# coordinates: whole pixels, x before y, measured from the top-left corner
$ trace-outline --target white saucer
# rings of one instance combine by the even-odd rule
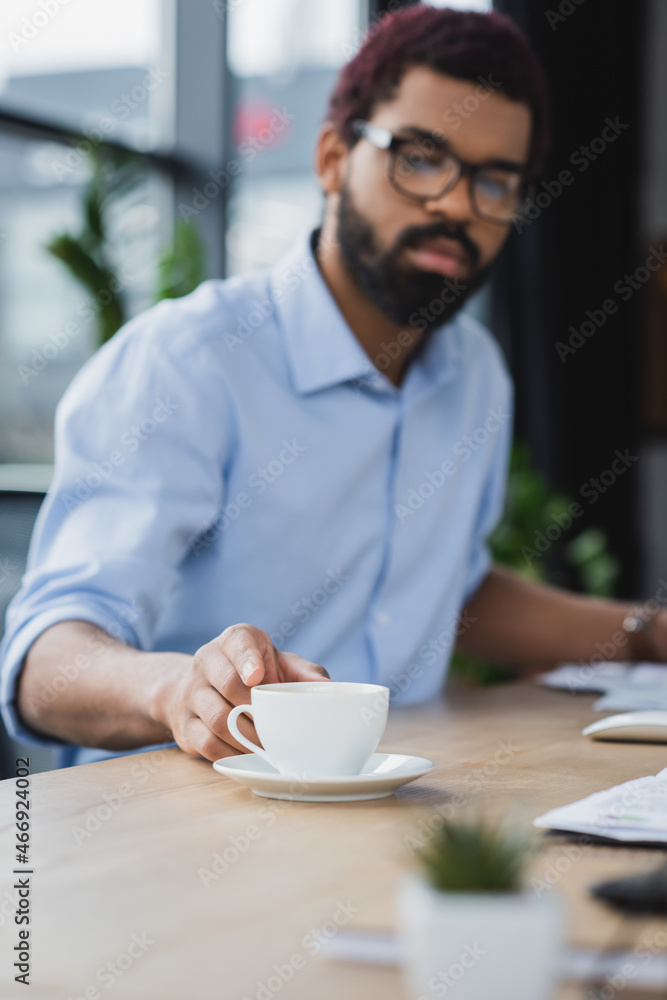
[[[212,766],[221,773],[248,787],[258,796],[299,801],[322,802],[355,801],[388,797],[399,787],[425,774],[433,768],[433,764],[429,759],[404,755],[379,753],[372,755],[360,774],[341,777],[313,778],[306,780],[283,775],[257,754],[251,753],[219,759]]]

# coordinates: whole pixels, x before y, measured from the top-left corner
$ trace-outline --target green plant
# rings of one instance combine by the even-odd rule
[[[520,890],[523,873],[530,848],[530,842],[527,837],[490,824],[481,819],[455,822],[447,821],[434,835],[418,857],[426,877],[433,887],[442,892],[512,893]]]
[[[156,295],[156,301],[168,298],[176,298],[187,294],[195,289],[203,280],[205,272],[204,247],[197,227],[190,220],[176,220],[172,244],[165,249],[158,264],[158,287]]]
[[[76,280],[82,284],[91,297],[97,320],[97,341],[100,346],[112,337],[129,318],[121,291],[123,284],[112,263],[112,253],[108,236],[107,215],[114,203],[133,189],[145,176],[145,167],[138,155],[101,144],[88,154],[91,165],[91,178],[86,187],[83,200],[83,225],[78,234],[66,232],[55,235],[46,246],[47,251],[61,261]],[[204,249],[197,228],[193,223],[180,220],[175,225],[172,243],[163,250],[158,266],[158,285],[155,300],[178,297],[194,290],[204,278]]]
[[[515,441],[511,455],[504,516],[489,539],[489,545],[494,561],[513,568],[529,578],[556,581],[545,557],[536,547],[536,541],[548,527],[573,521],[568,511],[573,500],[564,493],[551,491],[543,474],[536,469],[527,444]],[[607,537],[600,528],[587,528],[562,550],[566,566],[585,592],[598,596],[612,596],[619,569],[617,560],[609,553]]]
[[[64,264],[74,278],[84,286],[93,300],[98,326],[98,344],[105,343],[123,324],[127,318],[120,290],[121,286],[112,264],[106,224],[106,215],[111,202],[132,188],[138,181],[139,164],[137,158],[131,154],[100,146],[89,154],[91,166],[91,178],[85,189],[83,203],[83,225],[78,235],[67,232],[56,234],[45,248]]]
[[[604,597],[614,596],[614,583],[619,571],[619,562],[608,550],[607,536],[600,528],[589,528],[568,543],[565,549],[566,556],[570,564],[577,568],[584,590],[588,593]]]
[[[544,559],[536,552],[537,558],[531,558],[529,552],[535,552],[535,538],[538,533],[560,516],[567,513],[569,498],[563,494],[550,491],[544,476],[534,467],[528,446],[520,442],[515,442],[511,452],[504,513],[501,521],[489,539],[489,547],[495,561],[515,569],[530,578],[543,580],[548,578],[548,571]]]

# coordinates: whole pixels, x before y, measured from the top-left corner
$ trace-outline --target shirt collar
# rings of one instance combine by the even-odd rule
[[[320,271],[314,256],[313,247],[318,229],[302,237],[270,270],[270,278],[277,315],[284,335],[289,365],[297,392],[306,394],[349,381],[381,387],[394,392],[398,391],[380,370],[374,366],[343,317]],[[461,361],[460,330],[455,320],[432,332],[424,349],[411,363],[410,369],[416,368],[427,382],[443,384],[455,376]]]

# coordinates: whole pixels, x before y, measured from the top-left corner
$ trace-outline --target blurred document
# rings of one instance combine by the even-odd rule
[[[630,664],[618,662],[604,662],[599,664],[589,664],[567,663],[563,664],[551,671],[537,675],[538,683],[549,687],[572,692],[591,693],[605,693],[615,685],[623,683],[633,668]]]
[[[571,804],[551,810],[533,821],[535,826],[560,831],[588,834],[626,842],[667,843],[667,767],[655,776],[642,777],[594,794]]]
[[[593,708],[600,711],[649,710],[667,710],[667,665],[647,663],[635,665],[628,673],[626,677],[609,687],[602,698],[595,702]]]
[[[599,711],[649,710],[667,710],[667,664],[641,663],[604,662],[599,664],[582,664],[566,663],[549,672],[537,675],[538,684],[575,693],[599,693],[604,696],[594,703],[593,708]]]

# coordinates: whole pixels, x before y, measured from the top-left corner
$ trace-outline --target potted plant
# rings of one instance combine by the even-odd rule
[[[557,978],[557,965],[563,932],[563,913],[553,893],[539,896],[522,885],[529,849],[528,840],[480,820],[445,822],[419,856],[421,871],[410,874],[401,887],[399,905],[401,951],[412,1000],[452,996],[460,1000],[550,1000]]]

